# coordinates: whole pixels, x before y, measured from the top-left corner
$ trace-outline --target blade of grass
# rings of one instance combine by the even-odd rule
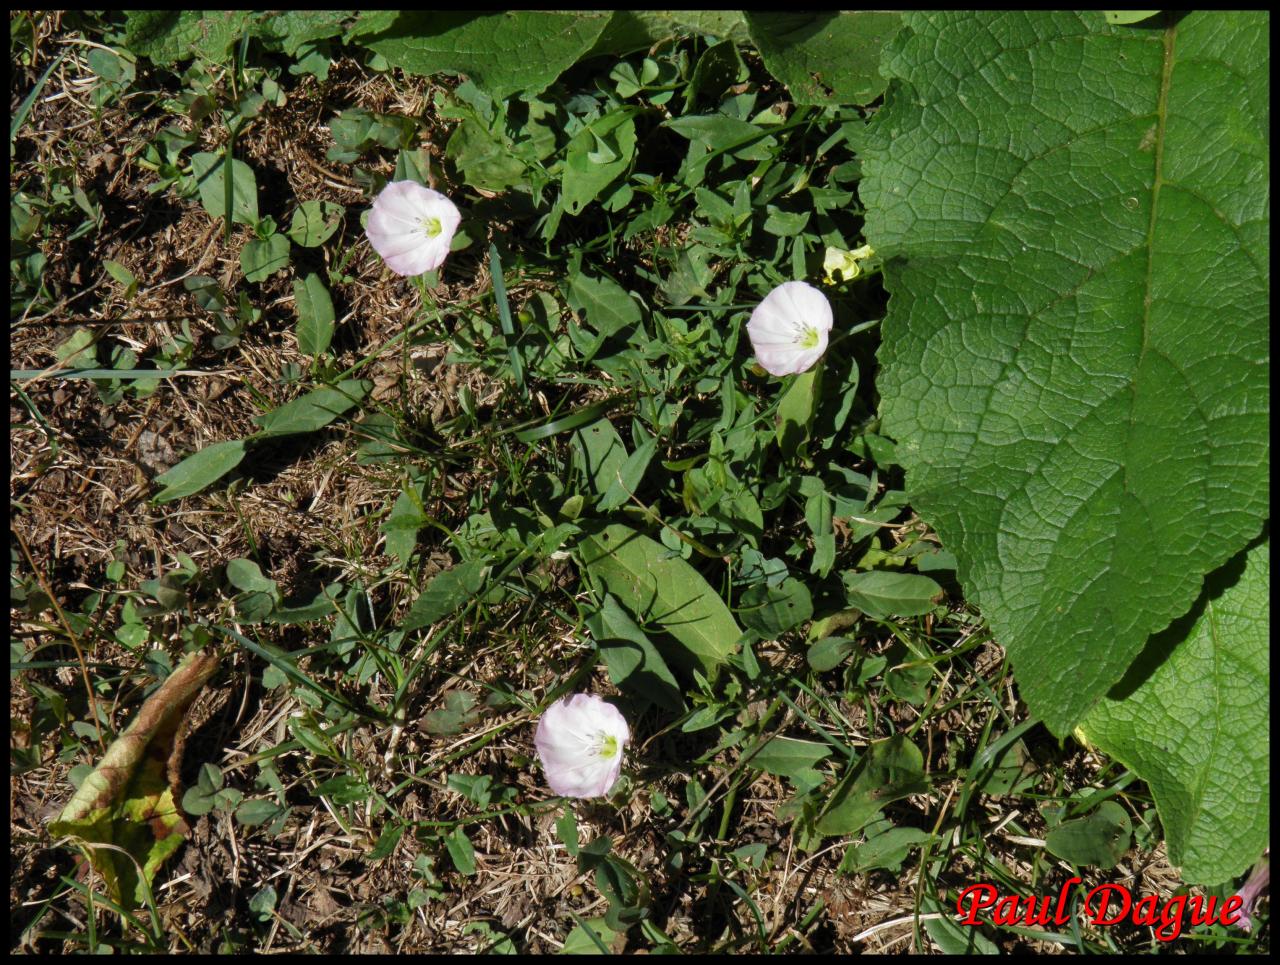
[[[43,377],[52,378],[122,379],[126,380],[205,376],[226,373],[219,373],[191,370],[129,369],[116,369],[90,368],[81,369],[11,370],[10,377],[12,381],[27,381]]]
[[[568,912],[576,924],[596,946],[603,955],[611,955],[612,951],[600,938],[597,932],[575,912],[571,910]]]
[[[224,188],[224,236],[226,241],[230,244],[231,239],[233,220],[234,184],[233,155],[234,144],[241,126],[237,124],[230,132],[224,153],[223,166]]]
[[[496,244],[491,243],[489,251],[491,276],[500,324],[506,340],[509,360],[518,391],[524,391],[524,377],[522,361],[516,345],[516,338],[505,287],[501,262]]]
[[[20,128],[25,122],[32,108],[35,101],[43,89],[49,77],[67,55],[68,51],[64,50],[51,62],[40,77],[32,90],[23,101],[13,119],[11,125],[10,140],[11,146]]]
[[[566,431],[572,430],[595,421],[610,408],[610,401],[606,400],[572,412],[567,415],[528,429],[521,430],[514,433],[516,439],[525,443],[532,443]]]

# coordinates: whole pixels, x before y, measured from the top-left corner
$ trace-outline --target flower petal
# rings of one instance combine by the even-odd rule
[[[804,282],[793,281],[782,284],[771,291],[754,310],[747,326],[749,336],[758,361],[765,370],[776,376],[800,373],[811,368],[826,351],[829,333],[834,321],[830,304],[821,292]]]
[[[371,244],[393,271],[402,275],[415,275],[438,268],[447,257],[453,237],[462,218],[457,208],[445,195],[410,180],[389,182],[375,200],[368,218],[366,234]],[[433,235],[427,229],[434,220],[440,229]]]
[[[592,797],[606,794],[621,772],[623,749],[630,736],[625,719],[615,707],[596,695],[575,694],[558,701],[547,709],[539,721],[535,735],[535,745],[549,785],[556,794],[574,797]]]

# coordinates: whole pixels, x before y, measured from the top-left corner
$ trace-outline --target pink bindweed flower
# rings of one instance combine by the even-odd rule
[[[827,298],[817,289],[804,282],[792,281],[780,285],[771,291],[754,310],[747,326],[748,334],[757,358],[763,368],[772,375],[779,376],[804,372],[813,366],[824,353],[828,344],[828,334],[833,324],[833,314]]]
[[[374,201],[367,223],[366,234],[370,242],[393,272],[406,276],[417,275],[438,268],[448,255],[453,237],[461,220],[459,209],[444,195],[410,180],[389,182]]]
[[[1246,882],[1234,895],[1242,900],[1242,906],[1236,917],[1235,924],[1247,933],[1251,932],[1253,925],[1252,917],[1255,906],[1263,891],[1269,888],[1269,859],[1265,856],[1255,866]]]
[[[595,694],[573,694],[558,701],[546,709],[537,726],[534,742],[549,785],[557,795],[584,798],[603,795],[611,788],[620,773],[624,747],[630,736],[626,720],[618,709]]]

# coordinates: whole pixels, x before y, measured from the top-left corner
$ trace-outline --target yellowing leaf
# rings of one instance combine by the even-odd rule
[[[94,869],[104,878],[109,897],[129,908],[144,904],[147,889],[160,865],[180,846],[190,829],[175,802],[181,797],[178,781],[182,744],[180,735],[187,707],[219,665],[216,655],[188,654],[176,669],[146,701],[131,724],[115,741],[48,830],[54,838],[69,836],[85,843]]]

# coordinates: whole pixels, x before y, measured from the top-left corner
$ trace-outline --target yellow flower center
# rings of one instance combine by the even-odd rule
[[[428,238],[436,238],[443,230],[441,221],[437,218],[433,217],[426,217],[421,220],[422,227]]]
[[[802,323],[799,329],[799,334],[797,340],[797,344],[804,349],[812,349],[817,347],[819,343],[819,334],[816,328],[810,325]]]
[[[614,736],[602,734],[598,753],[601,758],[606,759],[610,759],[617,755],[619,751],[618,741]]]

